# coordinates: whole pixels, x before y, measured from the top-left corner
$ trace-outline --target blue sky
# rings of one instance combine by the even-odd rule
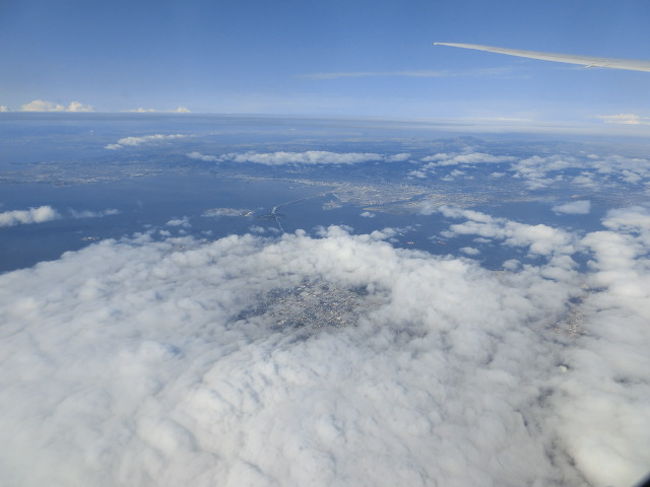
[[[194,112],[294,114],[331,116],[434,119],[443,118],[488,119],[512,118],[540,121],[595,121],[597,116],[630,113],[650,117],[650,75],[646,73],[584,68],[430,45],[434,41],[462,42],[610,57],[650,59],[650,3],[643,1],[449,1],[250,1],[124,2],[4,0],[0,5],[0,67],[0,103],[13,111],[37,98],[65,106],[74,100],[100,111],[124,111],[138,108],[168,110],[183,106]]]

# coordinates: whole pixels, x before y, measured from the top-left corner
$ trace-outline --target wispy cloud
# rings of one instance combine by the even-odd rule
[[[111,216],[120,214],[120,211],[116,209],[109,209],[96,211],[90,210],[76,210],[70,209],[69,213],[71,217],[76,219],[95,218],[101,218],[107,216]]]
[[[152,108],[148,108],[138,107],[139,108],[128,110],[127,109],[128,112],[137,113],[151,113],[159,111],[157,110]]]
[[[135,113],[192,113],[189,109],[183,106],[179,106],[174,109],[170,110],[160,110],[152,108],[147,108],[139,107],[135,109],[127,110],[128,112]]]
[[[561,214],[582,215],[590,214],[591,208],[591,202],[588,200],[578,200],[576,201],[570,202],[555,206],[551,209],[556,213]]]
[[[600,115],[596,117],[606,123],[624,125],[650,125],[650,117],[641,117],[640,115],[632,113],[619,113],[621,114],[607,115]]]
[[[491,68],[459,71],[443,70],[414,70],[392,71],[369,71],[335,72],[308,73],[297,76],[305,79],[320,80],[346,78],[385,77],[403,77],[426,78],[442,78],[472,76],[503,76],[511,73],[511,68],[504,67],[502,68]]]
[[[48,101],[46,100],[36,99],[21,106],[20,111],[35,112],[94,112],[95,110],[92,106],[83,104],[81,102],[75,101],[70,102],[67,106]]]

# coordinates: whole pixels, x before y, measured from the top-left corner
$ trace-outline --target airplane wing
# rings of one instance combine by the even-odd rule
[[[439,45],[470,49],[491,52],[520,57],[566,63],[582,65],[586,67],[599,67],[650,72],[650,61],[646,61],[627,59],[604,58],[565,54],[531,51],[472,44],[454,43],[435,42],[434,45]]]

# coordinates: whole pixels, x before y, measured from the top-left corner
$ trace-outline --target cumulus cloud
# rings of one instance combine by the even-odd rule
[[[73,101],[67,106],[65,111],[72,112],[91,112],[95,111],[93,107],[89,105],[85,105],[77,101]]]
[[[233,235],[211,242],[184,237],[155,241],[147,235],[102,242],[31,269],[0,275],[1,356],[0,440],[6,445],[0,471],[7,484],[138,485],[397,485],[630,485],[646,473],[650,423],[647,344],[650,337],[649,274],[650,216],[642,207],[610,212],[604,222],[605,230],[586,235],[579,243],[593,253],[590,273],[581,276],[574,268],[560,277],[547,277],[554,256],[571,251],[561,230],[520,228],[483,213],[446,209],[446,216],[474,223],[479,233],[522,242],[543,241],[538,255],[551,257],[538,265],[508,265],[509,270],[492,273],[469,259],[457,259],[395,248],[384,240],[392,231],[355,236],[335,226],[323,230],[321,239],[299,232],[277,238]]]
[[[552,209],[555,213],[568,214],[573,214],[582,215],[589,214],[591,210],[591,202],[588,200],[578,200],[570,202],[563,204],[554,206]]]
[[[449,237],[460,235],[477,235],[481,237],[502,240],[506,245],[518,247],[527,247],[532,254],[549,256],[555,254],[571,255],[577,251],[576,240],[572,234],[566,231],[543,224],[531,225],[518,222],[503,218],[498,218],[476,211],[443,206],[436,210],[448,218],[465,219],[462,223],[452,224],[443,235]],[[572,268],[573,260],[562,260]]]
[[[171,219],[165,223],[168,226],[177,227],[181,227],[188,228],[192,226],[189,222],[189,218],[187,217],[183,217],[181,218],[177,218]]]
[[[462,176],[466,174],[465,172],[457,169],[453,169],[446,177],[440,178],[444,181],[452,181],[456,178],[460,176]]]
[[[462,152],[442,152],[420,158],[421,165],[409,171],[407,175],[412,178],[427,178],[447,166],[460,166],[460,169],[467,170],[480,164],[503,164],[507,165],[491,173],[489,178],[502,178],[507,175],[522,180],[527,187],[532,190],[544,189],[559,184],[572,184],[592,188],[613,184],[650,184],[650,158],[625,156],[618,154],[601,155],[580,153],[566,154],[535,155],[521,158],[512,156],[473,151],[468,149]],[[444,175],[443,180],[452,181],[460,172]]]
[[[476,256],[480,254],[480,250],[477,249],[472,247],[463,247],[459,250],[463,253],[470,256]]]
[[[512,169],[515,173],[515,177],[525,179],[527,186],[531,189],[538,189],[543,188],[563,179],[560,172],[569,168],[581,167],[583,165],[581,161],[574,156],[555,155],[546,157],[536,155],[521,160],[512,165]],[[549,177],[549,173],[554,173],[553,177]]]
[[[89,105],[85,105],[77,101],[72,101],[66,106],[48,101],[37,99],[21,106],[21,111],[38,112],[93,112],[94,108]]]
[[[422,179],[427,177],[427,172],[422,170],[412,170],[407,173],[407,177],[413,178],[417,178]]]
[[[650,383],[646,374],[650,363],[647,353],[640,349],[650,343],[650,261],[647,256],[650,249],[650,215],[646,209],[636,207],[610,211],[603,223],[609,230],[589,233],[581,242],[593,251],[592,272],[588,276],[587,285],[602,291],[591,293],[586,297],[576,318],[584,323],[584,332],[579,339],[579,346],[570,349],[567,357],[572,373],[557,381],[560,393],[566,397],[566,402],[555,397],[559,419],[567,425],[566,440],[578,466],[592,473],[589,477],[597,485],[632,484],[647,473],[650,441],[645,433],[649,426],[650,413],[637,410],[638,404],[647,404],[650,399]]]
[[[70,209],[61,212],[48,205],[37,207],[33,207],[26,210],[13,210],[0,213],[0,227],[8,227],[23,224],[41,223],[59,219],[66,217],[77,219],[90,218],[99,218],[119,214],[119,210],[115,209],[109,209],[96,211],[92,210],[80,210]]]
[[[634,184],[650,179],[650,160],[644,158],[630,157],[614,154],[603,156],[599,156],[591,154],[584,156],[557,154],[546,156],[534,156],[517,161],[510,166],[515,178],[523,179],[530,189],[541,189],[565,180],[565,171],[570,170],[581,170],[580,175],[572,177],[571,182],[585,186],[593,187],[615,181]]]
[[[515,161],[516,157],[503,155],[495,155],[482,152],[477,152],[467,151],[459,153],[439,153],[421,158],[420,162],[426,163],[417,169],[413,170],[408,173],[409,177],[424,178],[435,173],[437,168],[441,167],[458,165],[470,167],[479,164],[496,164]],[[462,173],[458,170],[454,170],[454,174],[448,175],[441,179],[449,182]]]
[[[10,111],[8,107],[4,105],[0,105],[0,113],[3,112],[8,112]]]
[[[50,206],[44,205],[46,206],[34,207],[24,210],[16,210],[0,212],[0,227],[8,227],[23,224],[41,223],[61,218],[61,216],[55,209]]]
[[[208,162],[216,162],[229,161],[241,163],[252,163],[268,165],[308,164],[351,164],[377,161],[398,162],[407,160],[410,156],[409,152],[391,155],[386,155],[375,153],[339,153],[327,151],[319,151],[287,152],[283,151],[264,153],[255,152],[235,153],[229,153],[218,156],[205,155],[195,151],[187,154],[187,157]]]
[[[386,160],[390,162],[402,162],[407,160],[411,157],[411,153],[397,153],[399,154],[389,155],[391,156],[386,156]]]
[[[186,138],[191,136],[184,134],[153,134],[155,135],[139,136],[132,136],[119,139],[117,143],[105,145],[105,148],[111,150],[117,150],[126,147],[133,147],[146,144],[152,144],[172,140]]]

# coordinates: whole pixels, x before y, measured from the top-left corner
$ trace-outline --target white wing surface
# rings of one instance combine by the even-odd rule
[[[625,59],[605,58],[566,54],[531,51],[472,44],[435,42],[434,45],[439,45],[470,49],[491,52],[520,57],[550,61],[582,65],[588,67],[599,67],[650,72],[650,61],[645,61],[629,59]]]

